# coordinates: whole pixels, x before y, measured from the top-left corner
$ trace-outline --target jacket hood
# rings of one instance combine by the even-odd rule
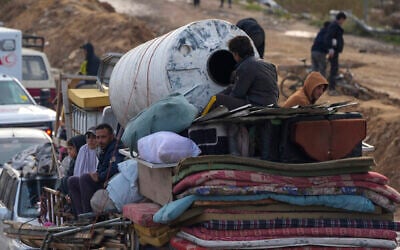
[[[324,77],[318,72],[311,72],[307,77],[304,83],[304,87],[303,88],[306,95],[312,104],[313,102],[314,104],[315,100],[312,100],[312,95],[313,91],[317,86],[321,85],[325,85],[325,90],[328,86],[328,83],[325,77]]]
[[[87,43],[83,45],[79,48],[86,50],[87,54],[86,59],[89,59],[93,57],[94,55],[94,48],[92,44],[91,43]]]
[[[76,149],[77,153],[78,153],[80,148],[85,144],[86,144],[86,137],[83,135],[78,135],[76,136],[70,138],[72,139],[68,140],[73,144]]]

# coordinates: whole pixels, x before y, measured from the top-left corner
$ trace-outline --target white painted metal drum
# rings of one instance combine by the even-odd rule
[[[224,89],[229,83],[235,63],[231,54],[228,50],[228,41],[237,35],[246,35],[244,32],[231,23],[221,20],[211,19],[191,23],[145,43],[127,52],[116,64],[111,75],[109,89],[111,106],[119,123],[125,126],[129,120],[145,108],[172,93],[178,92],[184,94],[188,101],[201,110],[208,102],[210,97]]]

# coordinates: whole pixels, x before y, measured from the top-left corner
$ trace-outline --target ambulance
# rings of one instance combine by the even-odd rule
[[[23,35],[20,30],[3,27],[0,27],[0,73],[6,74],[14,77],[20,81],[38,103],[45,106],[50,106],[51,100],[55,97],[56,87],[55,81],[52,75],[50,65],[46,55],[43,51],[45,43],[43,37],[26,35]]]

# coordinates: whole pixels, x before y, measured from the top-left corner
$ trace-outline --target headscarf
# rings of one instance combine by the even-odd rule
[[[78,153],[77,160],[76,158],[75,166],[73,174],[73,176],[80,176],[86,173],[91,173],[96,172],[98,162],[97,153],[96,149],[90,149],[86,143],[84,146],[82,146]]]

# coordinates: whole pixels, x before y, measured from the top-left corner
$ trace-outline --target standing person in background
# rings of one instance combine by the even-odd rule
[[[82,63],[80,69],[80,74],[84,75],[95,76],[97,75],[98,70],[100,62],[100,60],[95,53],[93,45],[91,43],[87,43],[79,47],[84,50],[85,59]]]
[[[84,75],[93,76],[97,76],[98,69],[100,64],[100,60],[97,56],[94,51],[94,48],[92,44],[88,42],[80,47],[83,50],[85,58],[80,67],[80,71],[79,74]],[[77,89],[79,85],[86,84],[95,84],[95,81],[82,81],[82,83],[78,84]]]
[[[243,30],[252,40],[259,54],[260,58],[264,58],[265,46],[265,34],[264,30],[258,23],[254,18],[244,18],[246,19],[242,19],[237,22],[236,26]]]
[[[332,96],[336,96],[340,94],[336,90],[336,77],[338,72],[339,66],[339,53],[343,52],[344,42],[343,35],[344,31],[342,26],[346,20],[346,16],[344,12],[339,12],[336,16],[335,20],[329,26],[327,32],[325,36],[325,42],[328,49],[329,60],[330,64],[330,70],[329,81],[328,94]]]
[[[312,70],[320,72],[325,78],[326,76],[326,68],[327,60],[326,56],[328,52],[328,50],[325,43],[325,36],[327,31],[330,24],[330,23],[331,22],[328,21],[324,22],[323,26],[318,33],[314,40],[313,44],[311,48],[311,52]]]
[[[195,0],[193,1],[194,7],[199,7],[200,5],[200,0]]]
[[[220,8],[224,8],[223,7],[225,0],[221,0],[220,3]],[[231,9],[232,0],[228,0],[229,9],[230,7]]]

